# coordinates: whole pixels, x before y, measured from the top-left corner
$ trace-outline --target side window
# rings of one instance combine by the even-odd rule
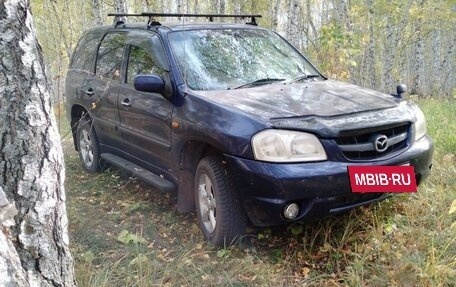
[[[116,80],[120,80],[120,72],[123,55],[124,51],[125,41],[126,34],[122,33],[109,33],[111,34],[106,34],[102,41],[98,50],[96,66],[96,74],[101,77]]]
[[[83,71],[92,72],[93,66],[93,62],[96,51],[97,46],[100,38],[99,35],[93,34],[89,34],[79,42],[77,47],[73,55],[72,60],[70,67],[72,69]]]
[[[152,74],[164,77],[166,71],[159,67],[154,61],[149,53],[144,49],[140,47],[135,46],[131,46],[129,56],[127,72],[127,83],[133,84],[135,76],[139,74]]]
[[[158,36],[147,31],[133,31],[128,34],[127,43],[130,47],[126,75],[126,83],[133,84],[135,76],[139,74],[153,74],[161,77],[165,77],[168,70],[168,63],[163,46]]]

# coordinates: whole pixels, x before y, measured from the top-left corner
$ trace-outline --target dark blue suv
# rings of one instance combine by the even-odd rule
[[[118,21],[114,25],[93,28],[82,36],[73,55],[66,80],[67,111],[73,131],[75,145],[85,170],[96,173],[107,163],[123,168],[161,190],[177,192],[178,210],[185,213],[196,210],[204,238],[217,245],[229,244],[244,233],[248,221],[258,226],[264,226],[311,220],[384,199],[387,194],[381,193],[358,194],[351,191],[347,166],[413,165],[418,185],[430,172],[434,144],[427,134],[424,115],[416,105],[397,97],[325,78],[309,61],[285,40],[272,31],[256,26],[254,20],[246,24],[213,23],[193,24],[186,23],[162,24],[151,18],[148,24],[128,24]]]

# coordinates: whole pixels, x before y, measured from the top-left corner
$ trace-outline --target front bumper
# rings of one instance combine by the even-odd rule
[[[389,194],[355,194],[351,192],[350,184],[346,166],[353,165],[397,165],[408,163],[414,166],[417,184],[429,175],[432,165],[433,143],[430,137],[425,136],[403,152],[390,159],[379,161],[371,161],[362,163],[329,161],[309,163],[271,163],[252,160],[226,155],[226,159],[234,174],[239,192],[246,212],[252,223],[258,226],[276,225],[294,221],[308,221],[317,219],[327,215],[345,211],[356,207],[384,199]],[[300,208],[297,218],[291,221],[283,217],[283,209],[290,201],[298,204]]]

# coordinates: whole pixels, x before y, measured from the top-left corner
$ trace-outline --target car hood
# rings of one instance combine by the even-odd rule
[[[342,82],[330,80],[318,81],[300,84],[284,85],[277,84],[271,85],[266,85],[254,88],[220,91],[203,91],[197,93],[215,102],[233,107],[256,117],[260,117],[264,120],[276,118],[282,118],[302,116],[318,116],[327,117],[388,108],[394,107],[398,105],[398,100],[391,96],[354,85]]]
[[[221,91],[198,91],[197,94],[221,105],[236,109],[268,123],[273,127],[312,131],[323,136],[337,136],[343,130],[368,127],[413,121],[413,116],[409,109],[404,109],[401,100],[389,95],[343,82],[331,80],[326,80],[290,85],[273,84],[253,88]]]

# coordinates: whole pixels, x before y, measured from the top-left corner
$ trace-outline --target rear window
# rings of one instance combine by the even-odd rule
[[[96,50],[99,42],[100,36],[96,34],[88,34],[80,40],[77,46],[73,55],[72,61],[70,65],[70,69],[78,70],[88,72],[93,72],[93,63]]]

